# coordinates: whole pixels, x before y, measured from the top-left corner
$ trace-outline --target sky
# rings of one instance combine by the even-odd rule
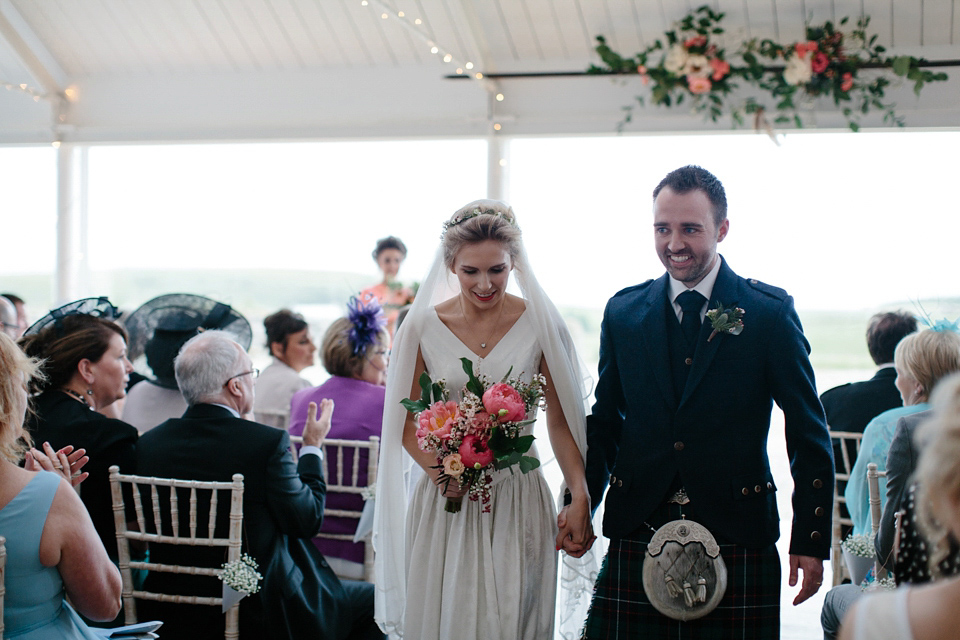
[[[726,187],[731,231],[718,248],[737,273],[785,288],[795,297],[798,309],[871,310],[909,300],[958,297],[955,251],[947,243],[960,232],[959,208],[950,188],[956,178],[955,162],[945,162],[943,150],[960,148],[960,132],[789,133],[776,145],[763,134],[525,138],[510,140],[508,199],[515,209],[533,266],[543,286],[558,305],[599,308],[619,289],[663,274],[653,248],[651,192],[666,172],[685,164],[700,164],[718,176]],[[378,279],[370,253],[378,237],[399,235],[411,250],[399,276],[406,281],[421,280],[433,256],[444,220],[460,206],[486,193],[486,141],[476,139],[366,142],[320,142],[92,147],[89,154],[89,265],[94,270],[169,268],[311,269],[365,273],[358,289]],[[52,272],[55,263],[56,153],[51,147],[0,147],[0,187],[5,237],[30,238],[32,242],[7,243],[0,258],[0,273]]]

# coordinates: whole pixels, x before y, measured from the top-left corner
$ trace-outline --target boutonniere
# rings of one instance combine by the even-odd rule
[[[718,333],[728,333],[734,335],[738,335],[743,331],[744,325],[742,319],[745,313],[743,309],[738,307],[724,308],[723,304],[717,301],[717,307],[706,312],[706,316],[710,321],[713,330],[708,339],[708,342],[714,338]]]

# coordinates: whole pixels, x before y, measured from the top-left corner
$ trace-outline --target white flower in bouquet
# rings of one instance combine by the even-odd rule
[[[850,534],[841,544],[842,548],[852,555],[865,558],[873,558],[875,553],[873,545],[873,541],[871,536],[867,534]]]
[[[674,44],[670,49],[664,60],[664,68],[671,73],[680,73],[683,69],[686,63],[689,54],[684,46],[680,44]]]
[[[806,56],[803,58],[795,54],[786,61],[786,66],[783,75],[785,81],[790,84],[797,86],[806,84],[811,80],[813,73],[811,60],[812,56]]]
[[[254,559],[247,554],[243,554],[240,559],[222,565],[222,571],[219,576],[222,581],[233,590],[247,594],[254,594],[258,592],[260,587],[259,583],[262,578],[261,574],[257,571],[258,565]]]
[[[683,66],[682,73],[688,77],[707,77],[713,73],[713,70],[709,63],[709,59],[704,55],[694,54],[687,57]]]

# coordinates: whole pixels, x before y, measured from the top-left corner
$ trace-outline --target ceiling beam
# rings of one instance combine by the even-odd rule
[[[46,94],[61,94],[69,83],[68,77],[57,61],[17,10],[10,0],[0,0],[0,35],[8,44],[20,61],[29,71]]]

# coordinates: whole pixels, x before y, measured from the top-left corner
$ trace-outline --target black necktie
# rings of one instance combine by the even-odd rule
[[[688,344],[695,345],[702,322],[700,316],[700,312],[706,299],[698,292],[694,290],[688,290],[678,295],[676,301],[680,306],[682,311],[681,328]]]

